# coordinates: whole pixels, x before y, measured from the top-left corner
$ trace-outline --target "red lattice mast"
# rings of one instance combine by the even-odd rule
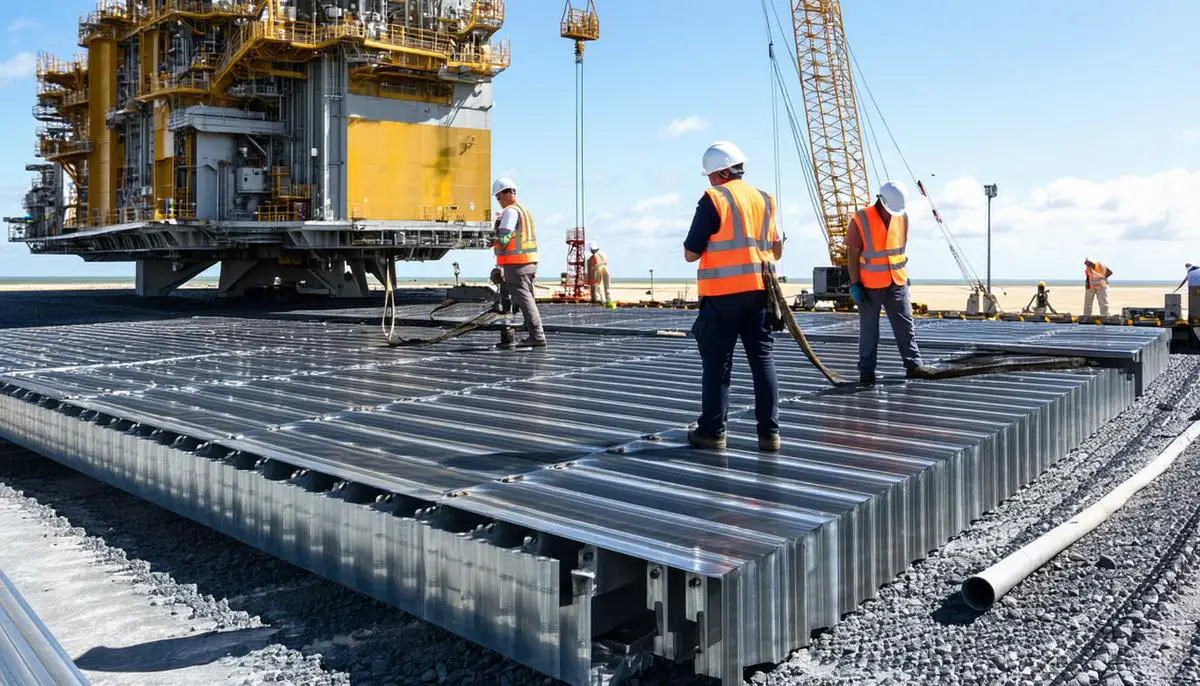
[[[586,241],[584,228],[579,227],[568,230],[566,242],[568,247],[567,260],[567,277],[564,296],[568,299],[583,299],[587,297],[587,273],[585,251]]]

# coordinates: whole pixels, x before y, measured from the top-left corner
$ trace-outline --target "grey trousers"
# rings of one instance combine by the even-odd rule
[[[916,342],[912,309],[908,285],[899,286],[893,285],[887,288],[877,289],[865,289],[867,302],[859,306],[860,335],[859,346],[859,362],[858,366],[860,373],[874,373],[876,368],[881,308],[885,310],[891,325],[901,357],[906,368],[918,367],[922,364],[919,350]]]
[[[504,283],[502,288],[512,303],[522,312],[525,329],[529,332],[531,340],[544,341],[545,337],[534,294],[534,282],[536,273],[537,263],[522,265],[506,265],[502,266]]]
[[[1093,302],[1098,300],[1100,308],[1100,315],[1103,317],[1109,317],[1108,286],[1105,285],[1098,288],[1086,288],[1083,312],[1083,317],[1091,317],[1093,310]]]
[[[611,286],[611,282],[609,273],[606,269],[596,276],[595,280],[591,285],[591,302],[596,303],[607,303],[611,298],[610,290]]]

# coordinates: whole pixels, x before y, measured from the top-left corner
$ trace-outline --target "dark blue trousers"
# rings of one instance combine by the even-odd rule
[[[763,436],[778,434],[778,383],[773,356],[773,335],[766,327],[767,297],[765,290],[730,295],[703,297],[698,316],[692,328],[702,360],[703,373],[702,388],[702,410],[698,422],[698,430],[701,434],[712,437],[724,434],[727,420],[734,349],[740,337],[753,378],[758,435]]]

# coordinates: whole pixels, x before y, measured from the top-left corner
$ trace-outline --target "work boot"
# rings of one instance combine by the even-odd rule
[[[534,348],[547,348],[547,341],[544,339],[537,339],[530,337],[523,340],[520,344],[520,346]]]
[[[906,369],[906,377],[910,379],[930,379],[934,378],[936,372],[933,368],[923,365],[919,365],[914,367],[910,367]]]
[[[781,439],[778,433],[770,434],[764,436],[760,435],[758,438],[758,446],[760,451],[767,452],[778,452],[781,448]]]
[[[874,386],[876,383],[876,377],[874,371],[870,372],[864,372],[860,373],[859,384],[865,386]]]
[[[688,441],[691,447],[699,449],[716,450],[724,450],[727,446],[727,439],[724,434],[714,437],[707,436],[701,433],[697,430],[690,430],[688,433]]]

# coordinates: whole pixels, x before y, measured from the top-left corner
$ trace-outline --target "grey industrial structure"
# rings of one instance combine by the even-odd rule
[[[508,44],[488,42],[504,21],[504,0],[100,0],[96,11],[81,19],[79,39],[87,54],[72,61],[41,55],[34,117],[40,122],[36,152],[47,161],[26,167],[36,177],[24,201],[26,216],[9,218],[11,238],[39,254],[74,254],[91,261],[136,261],[138,294],[162,295],[220,262],[222,295],[234,295],[281,280],[339,296],[364,296],[369,272],[382,279],[385,260],[437,260],[449,249],[488,247],[491,79],[509,64]]]

